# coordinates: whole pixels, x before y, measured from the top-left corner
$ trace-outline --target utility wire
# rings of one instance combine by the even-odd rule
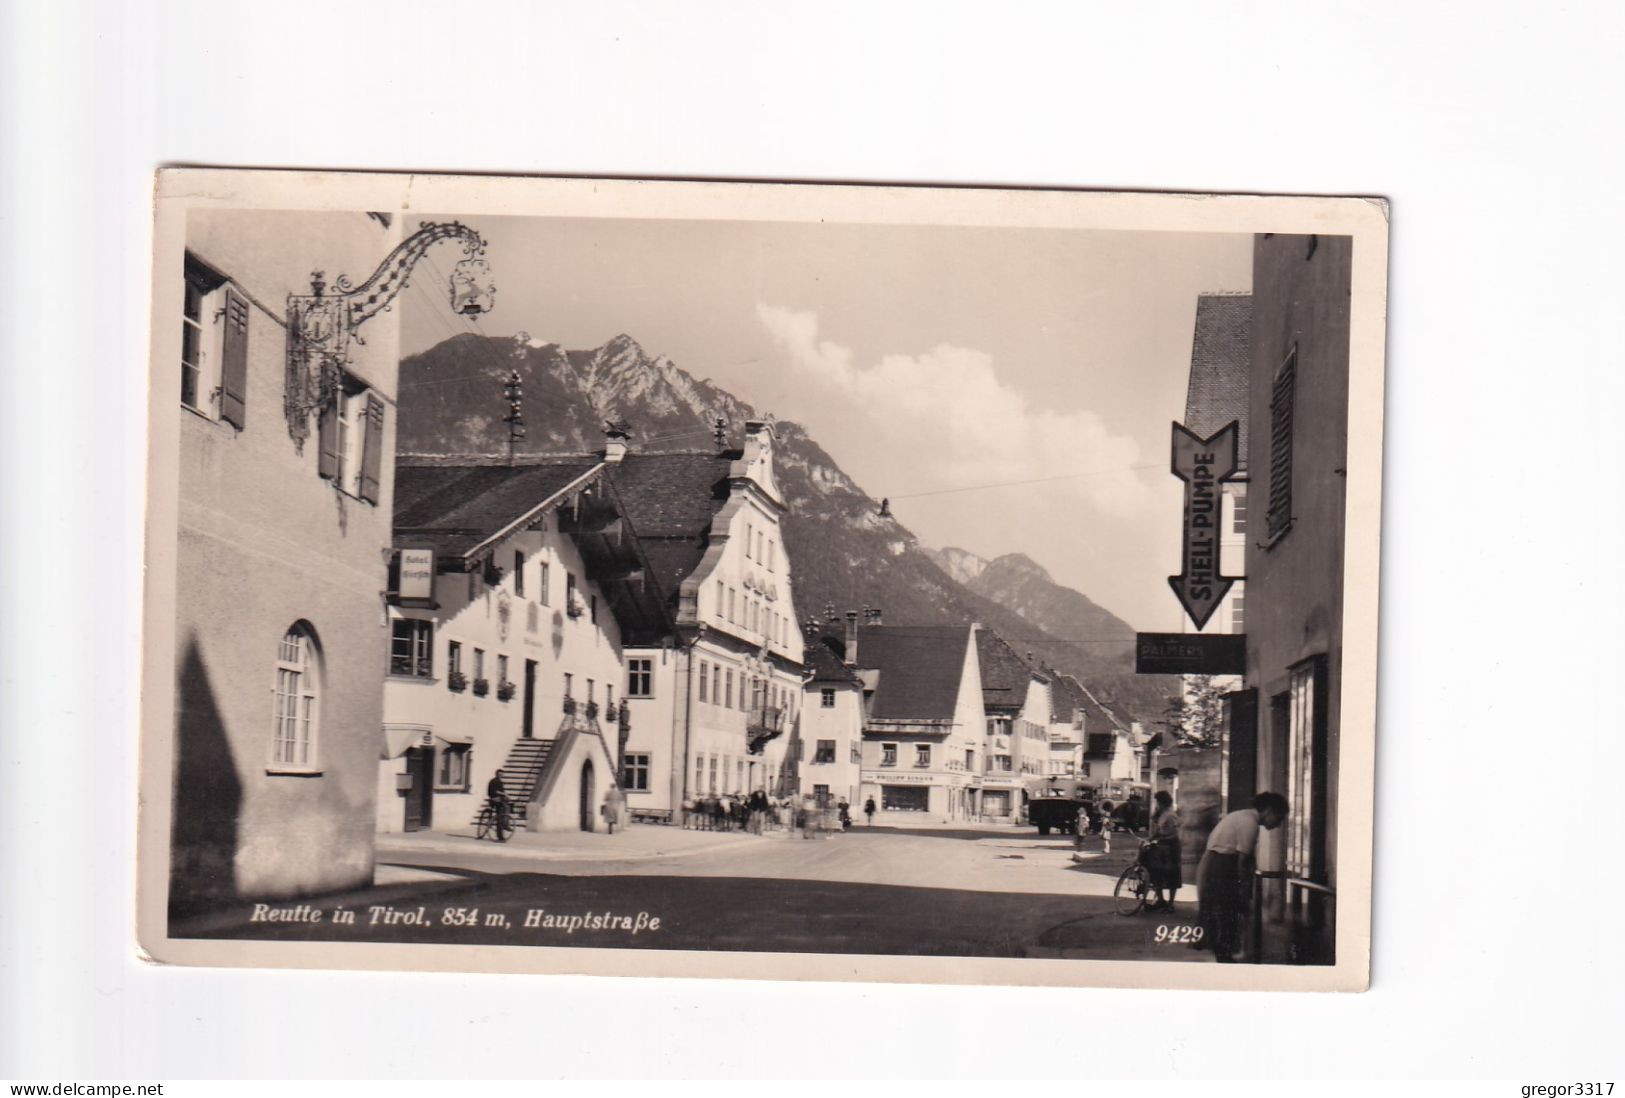
[[[1166,468],[1166,463],[1151,463],[1118,469],[1102,470],[1040,478],[943,489],[888,496],[892,501],[991,489],[996,488],[1047,483],[1105,475],[1118,475],[1124,473]]]

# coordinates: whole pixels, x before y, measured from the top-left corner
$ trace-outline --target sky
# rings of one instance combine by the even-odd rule
[[[1197,295],[1250,290],[1252,239],[1247,235],[813,223],[458,217],[484,235],[497,290],[494,310],[473,322],[452,316],[443,279],[461,255],[452,244],[436,248],[401,300],[403,353],[415,353],[464,330],[505,337],[520,332],[573,349],[594,348],[621,333],[778,419],[798,421],[866,492],[891,499],[893,513],[929,547],[956,546],[988,559],[1018,551],[1142,631],[1178,631],[1182,613],[1166,580],[1179,570],[1181,486],[1168,470],[1171,423],[1183,417]]]

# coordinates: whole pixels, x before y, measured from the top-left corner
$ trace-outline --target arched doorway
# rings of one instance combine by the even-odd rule
[[[593,811],[594,799],[594,769],[592,761],[588,759],[583,764],[580,777],[580,829],[589,832],[595,831],[595,816]]]

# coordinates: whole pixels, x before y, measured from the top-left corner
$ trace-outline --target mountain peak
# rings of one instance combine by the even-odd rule
[[[1040,579],[1047,582],[1052,582],[1050,574],[1039,564],[1023,553],[1018,552],[1001,555],[986,565],[987,569],[995,573],[1008,573],[1019,576]]]
[[[951,577],[962,584],[968,584],[979,576],[988,566],[988,562],[974,553],[954,547],[945,547],[939,550],[925,550],[926,554],[945,572]]]
[[[628,351],[634,351],[641,356],[644,352],[641,346],[630,334],[622,333],[617,335],[604,344],[601,350],[614,354],[618,354]]]

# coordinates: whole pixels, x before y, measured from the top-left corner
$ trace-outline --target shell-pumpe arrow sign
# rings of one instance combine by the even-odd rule
[[[1171,472],[1185,482],[1181,574],[1169,577],[1170,586],[1198,630],[1202,630],[1237,578],[1220,576],[1221,484],[1237,472],[1239,422],[1234,421],[1204,440],[1179,423],[1173,423]]]

